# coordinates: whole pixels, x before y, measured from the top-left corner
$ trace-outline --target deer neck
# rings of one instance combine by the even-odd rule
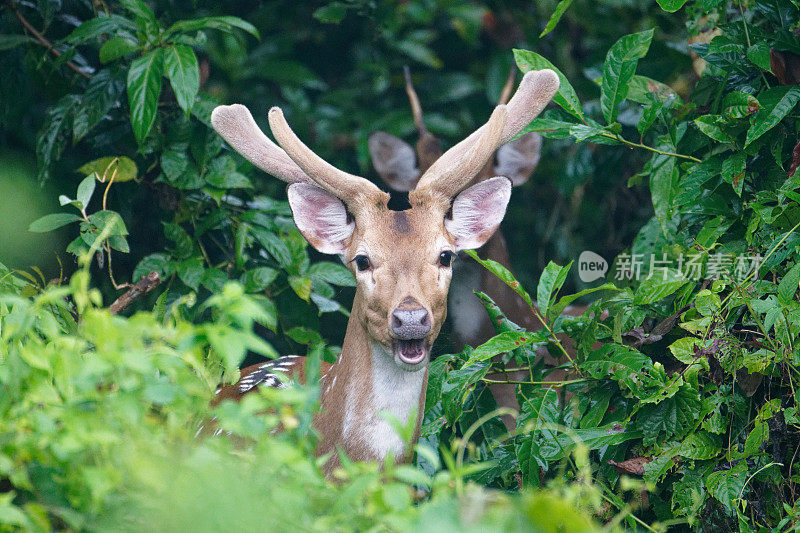
[[[355,298],[340,356],[321,379],[321,410],[313,423],[320,433],[322,439],[317,452],[321,455],[341,447],[348,457],[354,460],[372,460],[383,461],[390,453],[397,462],[406,458],[411,454],[406,444],[389,423],[379,415],[383,411],[390,413],[405,425],[412,415],[416,414],[414,437],[411,446],[416,442],[423,413],[428,373],[427,365],[416,372],[405,371],[396,365],[391,351],[370,337],[363,320],[364,302],[359,290]],[[334,467],[338,461],[330,462]]]

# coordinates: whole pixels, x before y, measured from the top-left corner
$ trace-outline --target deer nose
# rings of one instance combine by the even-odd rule
[[[408,340],[422,338],[430,332],[431,328],[431,321],[428,311],[420,304],[415,300],[406,298],[395,310],[392,314],[392,331],[399,339]]]

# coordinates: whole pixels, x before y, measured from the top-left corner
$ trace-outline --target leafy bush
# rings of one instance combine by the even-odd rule
[[[487,389],[487,373],[500,371],[490,359],[508,351],[513,365],[531,373],[516,389],[521,409],[515,436],[508,440],[499,421],[472,435],[475,461],[493,461],[493,467],[474,476],[483,483],[510,489],[518,485],[521,471],[523,486],[536,486],[573,470],[569,452],[577,441],[592,450],[592,470],[610,507],[622,510],[636,503],[645,522],[684,523],[701,529],[752,530],[762,527],[777,530],[796,524],[797,506],[793,488],[798,468],[793,458],[798,448],[795,390],[800,319],[797,291],[800,278],[798,148],[796,78],[780,69],[800,55],[797,7],[789,2],[754,2],[745,9],[730,2],[698,2],[687,8],[690,32],[699,37],[691,47],[705,66],[699,81],[686,101],[660,81],[636,74],[637,62],[646,61],[653,30],[626,35],[612,45],[596,77],[600,99],[582,105],[568,80],[563,77],[555,108],[529,126],[549,138],[601,145],[596,150],[625,146],[648,152],[651,157],[630,181],[649,183],[654,213],[608,274],[618,284],[597,287],[605,292],[581,318],[563,318],[558,313],[578,295],[556,297],[571,266],[548,265],[538,284],[536,302],[548,326],[540,332],[520,331],[485,297],[488,312],[496,318],[497,336],[482,346],[433,362],[426,431],[429,440],[440,441],[449,433],[468,435],[466,429],[495,408]],[[560,395],[543,383],[548,371],[536,362],[536,348],[545,347],[558,358],[566,351],[556,334],[571,336],[576,352],[564,366],[571,374]],[[621,497],[625,475],[642,476],[647,488],[646,498],[639,502]],[[519,49],[514,53],[521,71],[552,66],[544,57]],[[497,264],[482,263],[510,284],[514,278]],[[683,2],[660,4],[678,10]]]

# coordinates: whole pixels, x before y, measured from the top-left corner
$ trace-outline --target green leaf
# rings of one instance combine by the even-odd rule
[[[551,306],[548,315],[548,319],[552,320],[561,315],[567,306],[577,299],[588,294],[603,290],[613,290],[617,291],[620,290],[613,283],[609,282],[596,287],[586,289],[574,294],[564,296],[559,299],[557,303]]]
[[[572,264],[572,262],[563,267],[556,264],[551,261],[545,268],[540,278],[537,290],[537,303],[539,310],[543,315],[547,316],[551,300],[557,293],[565,281]]]
[[[492,358],[501,353],[509,353],[535,340],[535,336],[525,331],[509,331],[498,334],[470,352],[469,360],[463,365],[466,367],[478,362],[485,361]]]
[[[525,73],[531,70],[540,70],[546,68],[552,69],[558,75],[560,82],[559,88],[553,99],[553,101],[569,113],[582,121],[585,121],[584,114],[576,92],[562,72],[546,59],[540,55],[530,51],[518,49],[513,50],[515,60],[521,71]]]
[[[157,20],[153,11],[143,0],[121,0],[120,2],[124,8],[138,18],[140,18],[152,24],[157,24]]]
[[[224,189],[241,188],[252,188],[252,185],[247,177],[242,174],[237,172],[235,162],[231,157],[223,156],[212,160],[208,167],[208,171],[206,177],[206,182],[215,187]]]
[[[341,22],[347,11],[347,6],[340,2],[332,2],[315,10],[312,15],[316,19],[323,23],[337,24]]]
[[[96,125],[108,115],[109,111],[118,105],[125,89],[125,83],[113,69],[104,69],[93,75],[80,99],[79,105],[74,117],[73,128],[73,139],[75,143],[80,140]]]
[[[786,306],[790,305],[794,296],[798,289],[800,282],[800,263],[796,264],[785,274],[778,287],[778,299],[780,303]]]
[[[179,263],[176,268],[176,272],[183,283],[192,289],[197,290],[203,278],[204,270],[204,264],[202,259],[198,257],[193,257]]]
[[[750,46],[747,51],[747,59],[763,70],[767,71],[771,71],[770,64],[770,46],[768,42],[764,41],[759,41]]]
[[[51,231],[68,224],[82,219],[81,217],[75,214],[69,213],[55,213],[53,214],[46,215],[32,222],[29,227],[28,230],[32,232],[42,233]]]
[[[356,287],[356,282],[354,276],[347,268],[342,265],[330,262],[323,261],[323,262],[316,263],[309,268],[308,273],[310,277],[325,281],[334,285],[343,286]]]
[[[71,44],[75,44],[84,42],[91,38],[99,37],[104,34],[114,34],[121,30],[126,30],[131,32],[135,32],[136,28],[135,24],[128,18],[117,15],[108,15],[102,12],[95,18],[85,21],[66,37],[65,42]]]
[[[747,475],[747,468],[746,463],[742,461],[732,468],[728,470],[723,470],[710,473],[704,482],[711,495],[723,504],[729,515],[732,515],[737,506],[736,502],[741,496],[745,486]]]
[[[287,280],[291,287],[298,296],[305,301],[309,301],[312,285],[312,281],[309,277],[291,276]]]
[[[126,37],[114,37],[104,43],[99,52],[99,58],[102,63],[107,63],[115,60],[138,49],[139,47],[138,43]]]
[[[556,7],[555,11],[551,16],[546,25],[543,31],[540,33],[539,38],[543,37],[554,29],[561,18],[570,6],[574,0],[560,0]]]
[[[734,143],[735,139],[725,132],[723,128],[727,123],[725,119],[720,115],[702,115],[694,120],[695,126],[703,133],[709,137],[719,142],[728,143]]]
[[[687,0],[657,0],[660,7],[665,11],[672,13],[677,11],[685,4]]]
[[[668,274],[665,280],[662,273],[655,272],[654,275],[644,280],[637,289],[634,298],[634,304],[639,305],[647,305],[659,301],[673,293],[679,289],[689,281],[687,279],[673,275]]]
[[[112,177],[114,182],[123,182],[132,180],[136,178],[138,174],[138,170],[134,161],[124,156],[109,156],[96,159],[81,166],[77,171],[88,176],[94,174],[99,181],[103,183],[110,181]]]
[[[691,434],[682,442],[677,451],[678,455],[684,458],[694,460],[705,460],[715,458],[721,451],[721,446],[719,437],[708,433],[704,431],[698,431]]]
[[[745,147],[757,139],[762,135],[778,124],[784,117],[790,113],[800,99],[800,87],[794,86],[781,86],[765,90],[758,95],[758,100],[761,106],[758,112],[755,116],[755,121],[748,131],[746,136]]]
[[[643,381],[647,380],[646,372],[650,371],[653,367],[652,361],[642,353],[630,347],[613,343],[609,343],[590,353],[586,360],[581,366],[593,377],[600,379],[613,379],[631,392],[640,390]]]
[[[0,35],[0,51],[13,49],[24,44],[36,44],[37,42],[34,38],[26,35],[18,35],[13,34],[9,35]]]
[[[188,33],[205,29],[215,29],[230,33],[234,27],[249,33],[258,39],[260,39],[259,31],[253,25],[235,16],[214,16],[196,19],[184,20],[175,23],[166,31],[167,35],[179,32]]]
[[[650,168],[650,185],[652,202],[657,219],[663,233],[667,235],[667,224],[673,213],[673,203],[676,193],[680,173],[676,167],[676,161],[674,157],[656,153],[651,159]],[[656,147],[662,151],[675,152],[675,147],[667,137],[662,137]]]
[[[673,342],[669,347],[670,351],[676,359],[685,364],[691,364],[697,362],[695,347],[699,344],[700,340],[692,337],[684,337]]]
[[[153,126],[155,120],[157,108],[162,86],[163,63],[163,49],[156,49],[134,60],[129,70],[127,79],[128,97],[131,115],[131,123],[137,142],[141,145]]]
[[[626,98],[628,91],[628,85],[635,72],[639,59],[645,56],[648,50],[655,30],[651,29],[645,31],[624,36],[612,46],[606,56],[603,66],[602,86],[600,103],[604,117],[609,125],[615,121],[618,111],[618,107]]]
[[[284,241],[272,232],[260,227],[252,227],[251,232],[258,241],[264,248],[276,261],[279,265],[285,268],[292,264],[292,256],[291,252]]]
[[[122,236],[129,235],[125,224],[121,217],[117,212],[109,210],[101,210],[88,216],[90,222],[100,231],[104,230],[108,227],[110,232],[109,236]]]
[[[184,111],[188,117],[198,92],[200,84],[199,66],[195,53],[188,45],[175,45],[166,49],[164,56],[164,66],[179,105]]]
[[[81,208],[85,209],[88,205],[94,192],[96,185],[96,181],[94,175],[90,175],[82,180],[78,187],[76,199],[81,204]]]
[[[744,152],[737,152],[723,161],[721,172],[723,179],[732,186],[737,195],[741,197],[746,169],[746,162],[747,154]]]
[[[529,294],[516,279],[512,273],[502,265],[490,259],[484,260],[480,258],[474,250],[468,250],[464,252],[496,276],[513,290],[532,308],[534,304]]]
[[[267,267],[259,267],[249,270],[243,274],[241,281],[243,284],[246,292],[251,293],[261,292],[277,278],[279,271],[275,269]]]
[[[644,445],[650,445],[662,439],[682,438],[688,431],[694,427],[694,423],[699,414],[701,403],[699,393],[687,385],[683,385],[678,389],[676,394],[656,404],[645,404],[638,413],[637,426],[642,430]]]

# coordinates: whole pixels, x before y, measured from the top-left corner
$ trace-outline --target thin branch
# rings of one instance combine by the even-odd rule
[[[152,271],[131,287],[113,303],[108,308],[112,314],[118,314],[130,305],[137,299],[147,294],[160,284],[162,280],[157,272]]]
[[[603,131],[598,134],[604,137],[616,140],[631,147],[639,148],[651,151],[661,155],[671,156],[688,160],[699,163],[703,161],[695,157],[673,152],[668,152],[660,150],[642,143],[635,143],[624,138],[619,135]]]
[[[31,25],[29,21],[20,13],[15,3],[11,2],[11,8],[20,22],[27,31],[30,32],[41,45],[49,50],[57,59],[63,54],[54,47],[52,43]],[[91,79],[91,76],[82,71],[79,67],[70,61],[66,61],[65,65],[78,74],[87,79]]]

